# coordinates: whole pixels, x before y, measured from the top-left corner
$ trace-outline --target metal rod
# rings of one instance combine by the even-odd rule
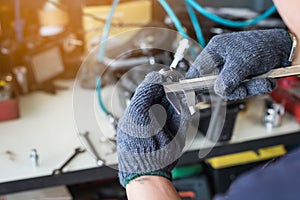
[[[80,135],[85,139],[86,143],[86,144],[91,152],[94,156],[96,160],[97,165],[101,166],[102,165],[106,162],[102,159],[101,158],[92,142],[89,136],[89,132],[86,132]]]
[[[62,164],[60,168],[53,170],[52,176],[53,175],[58,175],[63,173],[63,169],[76,157],[80,154],[86,151],[84,150],[86,149],[82,149],[81,147],[77,147],[79,148],[76,148],[73,154]]]

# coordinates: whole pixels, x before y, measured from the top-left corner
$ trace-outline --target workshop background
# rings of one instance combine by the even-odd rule
[[[183,0],[121,0],[117,6],[115,0],[0,0],[0,167],[0,200],[48,199],[101,200],[126,199],[125,191],[119,184],[116,170],[105,165],[116,165],[116,160],[103,160],[103,155],[109,157],[115,155],[115,130],[120,111],[115,114],[105,102],[105,95],[111,93],[111,87],[121,80],[119,85],[121,104],[125,107],[139,82],[150,69],[133,70],[131,74],[121,79],[122,75],[138,65],[157,63],[168,66],[172,63],[173,54],[157,50],[150,50],[139,45],[141,50],[120,56],[127,45],[169,42],[171,47],[178,38],[156,33],[150,29],[136,29],[146,27],[159,27],[177,31],[179,36],[186,34],[200,45],[204,46],[215,35],[237,31],[276,28],[286,28],[271,0],[209,0]],[[219,138],[208,138],[215,147],[211,148],[210,143],[202,148],[212,150],[203,158],[199,158],[198,152],[210,124],[212,112],[208,106],[200,109],[201,117],[195,142],[179,161],[178,167],[173,170],[174,184],[182,199],[209,200],[217,193],[224,193],[237,176],[254,168],[268,164],[297,147],[300,140],[300,98],[298,77],[278,79],[279,87],[269,95],[265,95],[247,100],[225,104],[226,112],[224,125]],[[73,88],[75,83],[80,89],[80,93],[98,97],[96,108],[99,115],[99,126],[103,126],[104,133],[103,138],[98,139],[93,130],[76,128],[74,124],[73,101]],[[190,2],[198,3],[200,9],[194,8],[195,19],[185,6]],[[119,35],[125,32],[134,33],[128,40],[119,42]],[[187,71],[190,62],[182,61],[178,64],[181,71]],[[117,57],[120,61],[111,66],[104,61]],[[104,44],[103,40],[110,36],[116,36],[114,40]],[[105,59],[99,59],[101,50],[105,51]],[[243,21],[245,25],[235,25],[236,21]],[[80,107],[84,119],[85,107]],[[256,17],[266,15],[259,20]],[[100,46],[106,45],[106,50]],[[85,119],[87,125],[90,119]],[[217,20],[217,16],[223,20]]]

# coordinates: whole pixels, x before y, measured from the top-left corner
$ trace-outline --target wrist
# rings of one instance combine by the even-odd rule
[[[172,177],[171,172],[165,171],[161,170],[163,171],[156,171],[143,173],[139,173],[127,174],[124,176],[124,174],[120,174],[119,172],[119,177],[121,185],[125,188],[127,187],[125,186],[134,180],[140,177],[145,176],[158,176],[163,177],[171,181],[172,181]]]
[[[159,200],[180,200],[180,198],[178,194],[171,181],[163,177],[159,176],[141,176],[133,181],[129,184],[127,185],[126,190],[127,195],[128,199],[133,200],[154,200],[152,199]]]

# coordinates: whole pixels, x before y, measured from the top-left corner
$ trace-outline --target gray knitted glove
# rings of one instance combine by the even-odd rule
[[[187,108],[183,107],[183,111],[182,115],[178,115],[165,97],[165,93],[161,84],[163,80],[162,75],[156,72],[151,72],[139,86],[131,100],[130,104],[119,121],[117,132],[117,142],[119,173],[119,178],[120,182],[124,187],[133,179],[143,175],[156,175],[165,177],[171,180],[171,171],[182,152],[185,142],[185,135],[190,116]]]
[[[246,79],[261,74],[265,73],[272,69],[292,65],[288,60],[292,43],[289,35],[286,30],[278,29],[273,29],[269,30],[260,30],[239,32],[219,35],[212,38],[208,44],[203,50],[190,68],[186,75],[187,78],[193,78],[212,73],[220,73],[215,83],[214,88],[216,93],[225,99],[232,100],[242,99],[246,97],[255,96],[271,92],[275,88],[276,84],[273,79],[254,79],[247,82],[242,82]]]

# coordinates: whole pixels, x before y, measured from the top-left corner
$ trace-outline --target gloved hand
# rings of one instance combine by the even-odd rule
[[[288,60],[292,44],[288,31],[281,29],[273,29],[269,30],[263,30],[247,31],[218,35],[213,37],[208,44],[199,55],[186,74],[186,78],[193,78],[212,73],[220,73],[215,83],[214,88],[215,92],[223,98],[229,100],[235,100],[247,97],[255,96],[271,92],[276,87],[276,83],[274,79],[255,79],[246,82],[242,82],[248,78],[265,73],[272,69],[292,65]]]
[[[190,116],[188,109],[183,107],[181,115],[177,114],[166,98],[162,84],[163,80],[163,76],[157,72],[151,72],[146,77],[144,81],[140,84],[131,100],[130,104],[119,121],[117,132],[117,147],[118,153],[119,175],[120,183],[125,187],[127,183],[136,178],[143,175],[156,175],[165,177],[171,180],[171,171],[180,155],[185,144],[185,136]]]

